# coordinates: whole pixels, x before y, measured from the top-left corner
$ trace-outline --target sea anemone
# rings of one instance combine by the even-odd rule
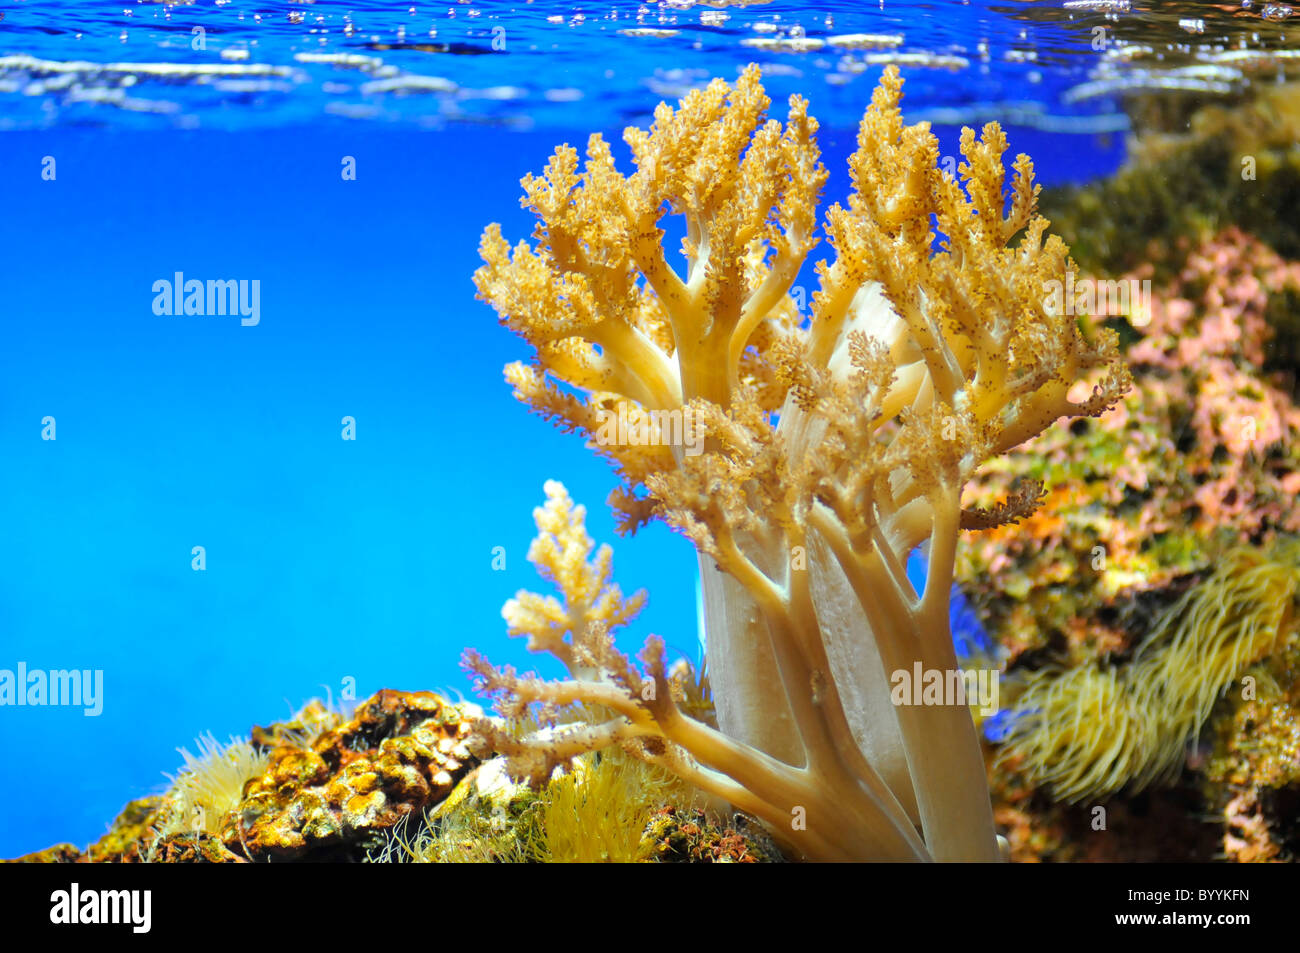
[[[576,760],[574,769],[550,781],[541,817],[547,860],[551,862],[633,862],[648,859],[651,845],[642,836],[655,810],[671,800],[672,793],[685,786],[666,771],[634,758],[617,749],[608,749]]]
[[[172,786],[167,796],[169,809],[159,831],[161,838],[184,832],[219,834],[226,815],[240,804],[246,784],[263,773],[268,767],[269,759],[267,753],[244,740],[232,736],[228,745],[222,746],[210,732],[196,739],[199,755],[194,757],[186,748],[177,748],[185,762],[178,777],[168,776]]]
[[[1057,798],[1068,801],[1112,794],[1128,783],[1134,791],[1171,776],[1179,767],[1188,744],[1198,735],[1219,696],[1254,663],[1272,653],[1294,624],[1293,605],[1300,582],[1300,541],[1288,540],[1266,551],[1248,547],[1233,549],[1220,559],[1215,572],[1164,613],[1127,665],[1120,667],[1081,666],[1063,671],[1040,670],[1024,678],[1001,759],[1018,759],[1031,783],[1048,787]]]

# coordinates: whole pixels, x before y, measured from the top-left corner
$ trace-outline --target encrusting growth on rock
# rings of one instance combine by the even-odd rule
[[[718,726],[691,717],[675,702],[660,640],[647,641],[641,672],[614,648],[608,631],[630,617],[619,595],[601,604],[589,590],[580,612],[519,604],[511,625],[569,665],[571,679],[553,684],[495,671],[474,654],[468,662],[509,710],[581,703],[608,716],[597,725],[524,737],[510,753],[521,770],[618,743],[759,818],[795,853],[813,859],[995,860],[998,854],[979,742],[965,701],[929,706],[892,706],[888,672],[958,669],[949,630],[949,603],[958,530],[1017,520],[1037,506],[1042,487],[1026,487],[999,506],[963,512],[961,490],[979,466],[1065,417],[1102,414],[1130,383],[1111,332],[1085,333],[1079,320],[1052,307],[1050,290],[1074,269],[1066,248],[1037,214],[1031,161],[1018,156],[1006,203],[1005,137],[996,123],[962,133],[960,181],[938,169],[939,147],[927,124],[904,125],[899,107],[902,79],[888,67],[861,123],[848,203],[830,207],[823,226],[834,255],[819,263],[810,319],[789,292],[817,239],[817,205],[826,180],[806,102],[792,96],[786,124],[765,117],[769,102],[752,65],[732,87],[719,80],[656,112],[652,129],[625,132],[637,170],[625,178],[601,136],[591,136],[581,172],[576,149],[561,145],[542,176],[524,178],[525,204],[540,219],[534,238],[511,249],[495,224],[482,237],[478,292],[537,351],[533,362],[506,368],[517,397],[612,460],[624,483],[611,497],[626,532],[659,517],[694,541],[700,553],[709,672]],[[684,272],[667,263],[660,219],[670,212],[685,217]],[[918,546],[927,554],[926,584],[917,593],[904,568]]]

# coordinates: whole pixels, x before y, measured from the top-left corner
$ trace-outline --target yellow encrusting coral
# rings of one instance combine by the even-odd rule
[[[700,551],[709,678],[717,726],[691,716],[672,692],[660,639],[646,642],[643,673],[615,648],[607,631],[630,618],[617,597],[590,619],[547,603],[515,601],[510,625],[568,665],[572,679],[554,684],[496,672],[475,654],[469,662],[509,712],[580,702],[608,716],[602,724],[535,733],[508,750],[515,767],[531,774],[555,760],[614,744],[671,769],[695,787],[761,818],[794,853],[820,859],[997,860],[998,853],[978,738],[967,705],[893,706],[886,679],[890,671],[957,669],[947,619],[958,531],[1017,520],[1038,505],[1037,486],[996,507],[963,512],[962,489],[979,466],[1065,416],[1100,415],[1129,383],[1111,332],[1086,332],[1079,321],[1048,306],[1051,287],[1074,269],[1066,248],[1034,211],[1038,190],[1028,156],[1017,157],[1006,202],[1005,137],[996,123],[962,133],[960,180],[938,169],[939,146],[926,123],[903,124],[899,72],[887,67],[859,129],[848,204],[831,206],[823,225],[835,255],[819,264],[810,322],[804,320],[789,290],[816,243],[817,204],[826,179],[806,101],[792,96],[785,125],[770,118],[757,67],[749,67],[733,87],[720,80],[683,98],[677,111],[661,103],[651,129],[625,131],[637,171],[620,175],[607,142],[592,135],[580,173],[576,149],[559,147],[542,177],[524,178],[525,205],[539,216],[535,243],[510,248],[495,224],[484,232],[476,287],[506,323],[536,349],[535,361],[506,368],[517,396],[612,459],[624,482],[611,498],[626,531],[659,517],[691,539]],[[685,217],[684,274],[668,265],[659,220],[669,212]],[[928,545],[926,585],[917,593],[904,570],[911,552]]]
[[[1042,670],[1027,676],[1013,712],[1012,728],[1001,757],[1017,761],[1031,783],[1047,786],[1058,799],[1071,800],[1112,794],[1128,783],[1135,791],[1168,777],[1181,766],[1188,744],[1196,737],[1221,694],[1257,660],[1269,655],[1295,626],[1294,605],[1300,585],[1300,542],[1286,541],[1267,551],[1242,547],[1223,555],[1214,573],[1167,610],[1127,665],[1120,667],[1081,666],[1062,672]]]

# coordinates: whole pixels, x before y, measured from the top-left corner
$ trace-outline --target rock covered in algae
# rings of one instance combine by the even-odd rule
[[[784,856],[762,829],[743,815],[736,815],[730,824],[720,825],[700,809],[683,810],[666,805],[656,812],[645,832],[644,839],[648,842],[650,858],[657,862],[736,863],[784,862]]]
[[[1178,746],[1166,786],[1137,792],[1111,775],[1106,791],[1072,789],[1081,804],[1067,805],[1030,779],[1062,775],[1006,750],[990,772],[997,822],[1016,860],[1282,860],[1300,857],[1300,719],[1294,589],[1285,581],[1300,570],[1291,541],[1300,530],[1300,408],[1299,404],[1300,248],[1290,210],[1300,201],[1300,149],[1293,134],[1300,111],[1294,88],[1267,93],[1236,118],[1213,108],[1193,119],[1191,136],[1148,137],[1131,166],[1109,183],[1056,198],[1074,203],[1052,217],[1084,228],[1100,202],[1125,221],[1094,226],[1112,231],[1074,245],[1088,268],[1133,265],[1121,280],[1150,281],[1151,294],[1133,297],[1128,308],[1093,314],[1120,328],[1136,388],[1112,415],[1041,436],[994,464],[970,490],[974,504],[993,499],[1026,476],[1041,480],[1049,490],[1043,508],[1019,525],[968,536],[958,570],[987,627],[1010,652],[1003,699],[1014,698],[1016,675],[1048,669],[1113,676],[1120,687],[1141,682],[1137,661],[1159,653],[1152,637],[1175,630],[1165,619],[1203,586],[1225,584],[1214,572],[1230,554],[1272,561],[1282,603],[1268,616],[1278,635],[1261,654],[1243,649],[1228,681],[1215,680],[1216,704],[1194,720],[1168,718],[1173,689],[1136,693],[1162,709],[1139,713],[1158,736],[1164,723],[1177,726],[1150,742]],[[1188,162],[1212,165],[1230,197],[1201,192],[1207,178],[1171,200],[1141,194],[1146,174],[1176,191],[1185,188],[1187,173],[1170,171]],[[1056,738],[1044,738],[1039,751],[1079,752],[1082,727],[1060,718]],[[1242,180],[1239,160],[1250,152],[1260,179]],[[1203,674],[1189,670],[1185,690],[1197,693]],[[1119,750],[1093,732],[1096,752]],[[1093,826],[1097,808],[1105,808],[1104,829]],[[1217,134],[1224,140],[1205,152],[1196,151]],[[1167,204],[1178,217],[1150,211]]]
[[[222,862],[243,860],[225,849],[220,840],[205,832],[183,838],[161,836],[158,826],[167,806],[163,796],[150,796],[129,802],[117,816],[104,836],[83,850],[69,843],[64,843],[5,862],[32,863],[138,863],[156,859],[175,862],[197,861],[204,862]]]
[[[474,720],[482,716],[476,705],[454,705],[434,693],[384,690],[359,705],[349,719],[315,701],[289,722],[253,729],[253,741],[203,748],[205,759],[187,758],[187,766],[166,795],[130,802],[104,837],[83,851],[65,844],[19,859],[30,861],[99,862],[228,862],[278,860],[358,860],[406,815],[442,801],[477,760],[468,748]],[[256,772],[243,779],[229,801],[206,789],[221,781],[229,786],[232,773],[251,765]],[[192,811],[194,805],[224,805],[224,811]],[[236,747],[252,753],[236,759]]]
[[[706,811],[703,797],[668,772],[614,749],[575,758],[568,767],[537,783],[514,782],[506,773],[506,758],[497,757],[477,766],[446,801],[420,819],[412,818],[391,831],[384,849],[370,859],[397,863],[470,862],[617,863],[650,862],[743,863],[784,861],[784,857],[759,822],[715,804]]]
[[[383,690],[358,706],[350,718],[314,701],[288,721],[253,728],[250,741],[201,744],[201,759],[185,754],[187,765],[166,794],[129,802],[105,836],[84,850],[64,843],[18,859],[25,862],[134,862],[203,863],[284,861],[493,862],[758,862],[784,859],[758,822],[697,807],[697,795],[670,775],[618,751],[578,759],[535,788],[507,777],[504,759],[483,748],[475,730],[483,714],[475,704],[453,704],[433,693]]]
[[[1013,654],[1049,655],[1072,666],[1105,655],[1123,656],[1132,649],[1162,610],[1197,582],[1225,549],[1266,543],[1281,534],[1300,532],[1300,414],[1288,375],[1267,366],[1268,345],[1277,335],[1264,316],[1300,284],[1300,262],[1290,262],[1234,227],[1189,250],[1174,277],[1153,286],[1151,300],[1126,350],[1135,380],[1134,392],[1107,417],[1051,430],[991,464],[968,490],[972,504],[992,503],[1025,476],[1041,480],[1048,490],[1043,506],[1020,524],[967,536],[957,570],[987,625]]]
[[[1293,638],[1278,652],[1251,671],[1252,692],[1230,693],[1213,725],[1212,748],[1205,771],[1207,800],[1221,813],[1224,825],[1223,851],[1228,859],[1243,863],[1295,859],[1300,855],[1300,638]]]
[[[1056,230],[1069,240],[1074,259],[1086,270],[1110,275],[1150,263],[1161,277],[1177,266],[1179,242],[1196,244],[1206,236],[1234,224],[1247,224],[1258,238],[1287,258],[1300,257],[1300,220],[1289,211],[1300,207],[1300,82],[1277,85],[1259,84],[1244,101],[1207,105],[1180,119],[1176,131],[1145,130],[1129,140],[1129,159],[1118,174],[1104,182],[1045,191],[1041,208]],[[1131,98],[1128,108],[1141,110],[1141,99]]]
[[[1279,860],[1300,857],[1300,637],[1296,630],[1294,536],[1300,532],[1300,236],[1293,211],[1300,203],[1300,84],[1265,85],[1238,102],[1189,110],[1163,129],[1146,127],[1131,143],[1129,163],[1111,180],[1045,194],[1044,212],[1069,239],[1083,271],[1150,289],[1087,312],[1120,330],[1135,389],[1112,415],[1045,434],[995,463],[970,490],[973,504],[991,500],[1025,477],[1041,480],[1049,491],[1042,509],[1021,524],[967,537],[958,573],[988,629],[1009,651],[1003,700],[1014,699],[1021,676],[1038,686],[1033,699],[1053,698],[1071,710],[1084,710],[1073,687],[1088,684],[1121,688],[1127,719],[1111,714],[1099,728],[1059,715],[1040,725],[1032,746],[1003,745],[989,761],[996,819],[1015,860]],[[1179,690],[1160,677],[1158,690],[1135,691],[1159,659],[1159,635],[1179,631],[1168,615],[1200,603],[1208,620],[1217,602],[1233,603],[1218,568],[1227,560],[1260,563],[1281,603],[1262,615],[1279,637],[1228,638],[1218,655],[1231,665],[1190,665]],[[1166,750],[1157,786],[1135,791],[1155,776],[1120,771],[1113,752],[1133,749],[1118,724],[1149,726],[1143,744]],[[1171,716],[1179,691],[1201,695],[1213,680],[1214,705],[1197,704],[1194,718]],[[1154,763],[1134,756],[1129,766]]]
[[[272,750],[267,771],[249,783],[237,817],[230,818],[222,829],[226,843],[238,842],[252,859],[354,846],[389,828],[411,812],[443,800],[475,760],[469,749],[473,720],[481,715],[476,706],[454,706],[431,692],[406,693],[383,690],[359,707],[352,719],[322,733],[311,745],[282,744]]]

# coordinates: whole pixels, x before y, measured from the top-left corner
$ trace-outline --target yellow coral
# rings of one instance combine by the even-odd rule
[[[644,590],[626,599],[612,577],[612,552],[608,544],[597,549],[585,530],[585,507],[574,506],[562,483],[546,482],[547,505],[533,510],[538,532],[527,556],[542,577],[555,585],[565,601],[521,590],[502,609],[512,635],[528,635],[530,649],[548,651],[564,663],[574,682],[557,690],[539,679],[517,676],[511,669],[498,673],[474,650],[466,652],[464,666],[481,677],[487,690],[499,697],[498,708],[513,724],[503,725],[484,720],[478,726],[491,748],[507,757],[511,775],[542,786],[560,769],[569,770],[575,757],[593,750],[594,739],[638,745],[636,732],[607,731],[608,726],[592,723],[608,711],[597,696],[576,689],[581,682],[608,682],[631,691],[653,695],[655,691],[614,647],[613,632],[636,616],[645,600]],[[685,667],[676,668],[669,692],[683,705],[708,718],[708,684]],[[532,720],[526,707],[533,701],[544,705],[536,722]]]
[[[749,67],[733,87],[719,80],[656,112],[652,129],[625,131],[637,170],[625,178],[601,136],[590,137],[582,171],[574,148],[559,147],[542,177],[524,178],[525,203],[540,219],[535,243],[510,248],[494,224],[483,233],[478,292],[536,351],[535,361],[506,368],[517,396],[612,459],[625,484],[610,497],[628,531],[657,516],[693,540],[701,554],[709,670],[718,728],[689,717],[671,693],[659,640],[648,641],[640,674],[597,625],[581,632],[552,604],[521,605],[511,625],[563,659],[583,652],[594,670],[555,685],[498,674],[475,655],[471,665],[509,705],[586,703],[609,711],[602,727],[528,742],[544,758],[620,743],[768,822],[788,846],[808,857],[991,860],[998,856],[977,734],[965,704],[894,707],[886,679],[890,671],[957,668],[948,628],[948,603],[958,531],[1022,517],[1038,503],[1037,488],[996,508],[962,514],[962,488],[978,466],[1066,415],[1101,414],[1129,385],[1112,333],[1084,334],[1076,320],[1049,307],[1050,291],[1073,267],[1065,247],[1036,213],[1032,163],[1018,156],[1005,204],[1004,135],[996,123],[962,134],[961,182],[939,170],[939,147],[927,124],[903,124],[898,70],[887,68],[860,127],[848,205],[829,208],[824,227],[835,255],[820,264],[810,323],[805,324],[789,290],[816,241],[817,207],[826,178],[805,100],[791,97],[786,124],[770,119],[757,67]],[[668,265],[659,221],[668,211],[685,218],[684,274]],[[904,569],[910,553],[928,543],[927,586],[915,593]],[[1084,379],[1095,381],[1091,395],[1075,403],[1069,389]]]
[[[585,507],[574,508],[562,484],[549,480],[544,487],[548,502],[533,512],[539,532],[531,544],[527,557],[541,575],[566,596],[563,605],[552,596],[542,596],[522,590],[501,610],[512,636],[528,636],[528,650],[552,652],[570,667],[585,665],[584,660],[575,658],[564,638],[567,633],[576,632],[575,644],[582,645],[588,630],[598,627],[609,633],[626,624],[639,613],[647,597],[643,590],[625,599],[618,586],[611,582],[612,550],[605,544],[592,556],[595,544],[585,532]]]
[[[1300,542],[1285,542],[1268,553],[1247,547],[1229,551],[1219,562],[1215,572],[1165,613],[1127,666],[1120,668],[1079,667],[1062,673],[1046,670],[1028,676],[1014,712],[1019,713],[1001,757],[1020,760],[1031,783],[1046,786],[1063,801],[1112,794],[1128,783],[1136,790],[1167,777],[1180,767],[1188,744],[1202,728],[1219,696],[1256,661],[1271,653],[1293,624],[1294,603],[1300,584]]]

